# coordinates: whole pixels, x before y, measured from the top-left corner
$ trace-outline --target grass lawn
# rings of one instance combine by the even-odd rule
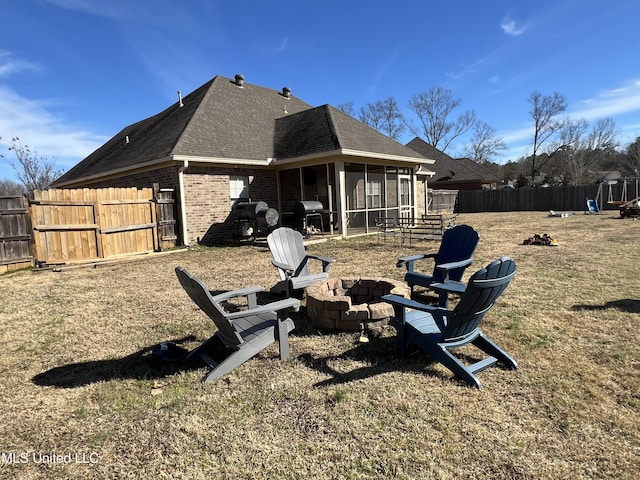
[[[636,479],[640,468],[640,222],[617,218],[617,212],[550,219],[544,211],[459,215],[457,224],[467,223],[479,231],[482,239],[466,277],[502,254],[514,257],[519,273],[482,324],[484,332],[516,359],[520,368],[516,372],[494,367],[478,374],[485,388],[477,390],[465,386],[419,351],[400,361],[394,355],[395,330],[389,326],[362,344],[354,332],[319,331],[310,326],[304,307],[293,317],[297,326],[290,338],[291,358],[280,362],[275,345],[212,385],[199,382],[207,370],[201,363],[182,369],[160,365],[150,356],[150,348],[163,341],[180,340],[189,348],[212,335],[214,326],[181,289],[173,270],[180,264],[205,281],[212,290],[229,290],[257,284],[270,288],[278,278],[265,246],[198,248],[100,267],[38,272],[20,271],[0,276],[0,357],[2,420],[0,427],[0,478],[43,479],[131,478],[178,479],[371,479]],[[375,236],[313,244],[309,251],[336,258],[331,275],[385,276],[402,281],[403,271],[395,267],[396,257],[437,250],[435,241],[377,244]],[[522,245],[523,239],[545,231],[560,243],[555,247]]]

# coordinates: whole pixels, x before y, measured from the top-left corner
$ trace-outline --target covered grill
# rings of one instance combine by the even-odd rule
[[[261,234],[267,234],[272,228],[277,226],[280,218],[279,213],[276,209],[268,207],[267,203],[263,201],[252,202],[247,200],[239,200],[234,207],[233,211],[237,218],[239,232],[241,237],[255,237]]]
[[[324,233],[324,229],[323,214],[325,213],[325,209],[320,201],[298,201],[293,206],[293,211],[295,220],[302,223],[303,232],[309,233],[309,219],[318,219],[320,224],[319,228],[322,233]]]

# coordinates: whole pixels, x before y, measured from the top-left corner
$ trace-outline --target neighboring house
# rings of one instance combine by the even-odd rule
[[[430,188],[434,189],[461,190],[496,189],[501,180],[495,173],[470,159],[466,158],[455,159],[417,137],[407,144],[408,147],[423,155],[428,158],[435,160],[435,164],[430,166],[429,169],[435,172],[429,183]]]
[[[262,201],[279,211],[282,223],[289,224],[296,201],[320,201],[327,217],[326,230],[346,236],[375,231],[374,217],[415,216],[425,205],[421,203],[426,182],[417,182],[418,176],[432,174],[423,166],[434,163],[420,153],[398,143],[330,105],[314,107],[294,97],[288,87],[278,91],[246,83],[240,74],[233,79],[217,76],[157,115],[126,127],[109,141],[67,172],[53,184],[57,188],[104,187],[149,187],[156,183],[162,188],[175,188],[181,236],[184,244],[216,242],[237,232],[233,207],[236,200],[249,198],[253,201]]]

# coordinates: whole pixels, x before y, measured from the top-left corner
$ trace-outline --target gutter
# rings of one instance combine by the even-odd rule
[[[189,165],[189,161],[185,159],[182,166],[178,170],[178,177],[180,200],[180,209],[181,215],[182,233],[183,243],[185,247],[189,247],[189,242],[187,234],[186,210],[185,199],[184,179],[183,172],[187,169]]]

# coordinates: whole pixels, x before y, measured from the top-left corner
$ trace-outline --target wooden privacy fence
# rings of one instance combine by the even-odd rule
[[[155,251],[176,246],[177,237],[175,231],[173,190],[160,190],[156,188],[57,189],[34,192],[34,198],[31,202],[31,212],[35,258],[39,262],[50,264],[107,258],[117,256]]]
[[[598,194],[598,185],[585,185],[583,186],[544,187],[531,187],[511,189],[489,190],[459,190],[458,195],[458,201],[457,212],[462,213],[495,212],[522,211],[586,211],[586,198],[595,199]],[[623,193],[623,185],[607,185],[607,197],[600,200],[600,209],[617,209],[618,205],[606,203],[608,198],[617,199],[621,198]]]
[[[16,196],[10,197],[0,197],[0,273],[31,266],[33,259],[31,252],[31,227],[28,208],[26,199],[21,196]]]

